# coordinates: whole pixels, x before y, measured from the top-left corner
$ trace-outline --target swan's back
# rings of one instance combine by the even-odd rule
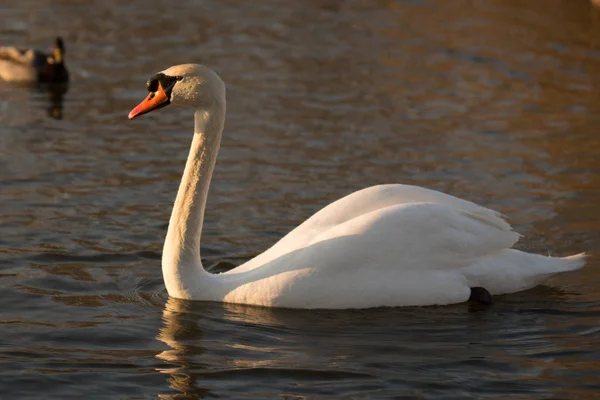
[[[228,272],[235,273],[248,271],[266,263],[292,251],[300,249],[331,236],[344,234],[344,229],[351,229],[349,225],[343,226],[349,221],[368,215],[372,218],[377,218],[378,212],[383,215],[389,207],[420,203],[427,203],[443,205],[462,212],[468,212],[475,216],[489,225],[497,228],[501,231],[512,232],[511,226],[502,219],[500,214],[471,202],[446,194],[437,191],[410,185],[392,184],[374,186],[352,193],[332,203],[320,210],[266,251],[255,258]],[[508,248],[517,241],[518,235],[513,232]],[[394,231],[402,232],[403,226],[397,226]],[[347,230],[345,234],[353,234]]]
[[[222,279],[212,295],[226,302],[297,308],[363,308],[383,306],[438,305],[457,303],[468,300],[472,287],[483,287],[492,294],[512,293],[536,286],[552,275],[580,268],[584,263],[583,255],[561,258],[552,258],[522,252],[511,248],[519,237],[498,213],[470,202],[435,191],[407,185],[383,185],[365,189],[340,199],[318,212],[265,252],[241,266],[221,275]]]

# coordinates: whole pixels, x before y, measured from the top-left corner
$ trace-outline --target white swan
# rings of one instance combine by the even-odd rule
[[[487,302],[486,296],[521,291],[537,285],[552,275],[581,268],[584,263],[584,253],[560,259],[510,249],[519,237],[497,212],[443,193],[414,186],[395,184],[370,187],[351,194],[325,207],[257,257],[225,273],[213,274],[206,272],[201,263],[200,241],[207,195],[221,140],[225,115],[225,85],[216,73],[202,65],[184,64],[169,68],[151,77],[147,84],[149,96],[129,113],[130,119],[170,104],[195,108],[195,133],[171,217],[162,255],[163,276],[169,295],[176,298],[290,308],[364,308],[381,306],[440,305],[467,301],[477,287],[476,296]]]

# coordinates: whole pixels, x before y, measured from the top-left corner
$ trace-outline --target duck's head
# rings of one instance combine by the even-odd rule
[[[197,64],[184,64],[173,66],[152,76],[146,83],[146,88],[150,93],[144,100],[129,113],[129,120],[171,104],[191,107],[196,109],[207,108],[217,104],[224,107],[225,97],[225,85],[218,75],[207,67]]]
[[[52,56],[54,63],[59,64],[63,63],[64,62],[65,48],[64,43],[62,37],[58,36],[55,41],[55,45],[53,51]]]

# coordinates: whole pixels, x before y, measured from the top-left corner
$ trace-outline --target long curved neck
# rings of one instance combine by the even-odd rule
[[[201,265],[200,250],[200,241],[206,203],[211,179],[220,145],[224,122],[225,104],[215,104],[208,109],[197,109],[195,115],[195,131],[191,147],[172,212],[163,250],[162,263],[163,275],[168,292],[173,297],[185,298],[191,287],[198,284],[197,280],[202,275],[207,274]]]

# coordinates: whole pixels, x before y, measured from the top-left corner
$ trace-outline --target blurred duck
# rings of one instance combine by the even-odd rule
[[[64,62],[65,50],[64,44],[61,37],[56,37],[55,45],[49,53],[34,49],[21,49],[14,47],[0,47],[0,80],[9,81],[47,83],[51,84],[68,82],[69,78],[69,74]]]

